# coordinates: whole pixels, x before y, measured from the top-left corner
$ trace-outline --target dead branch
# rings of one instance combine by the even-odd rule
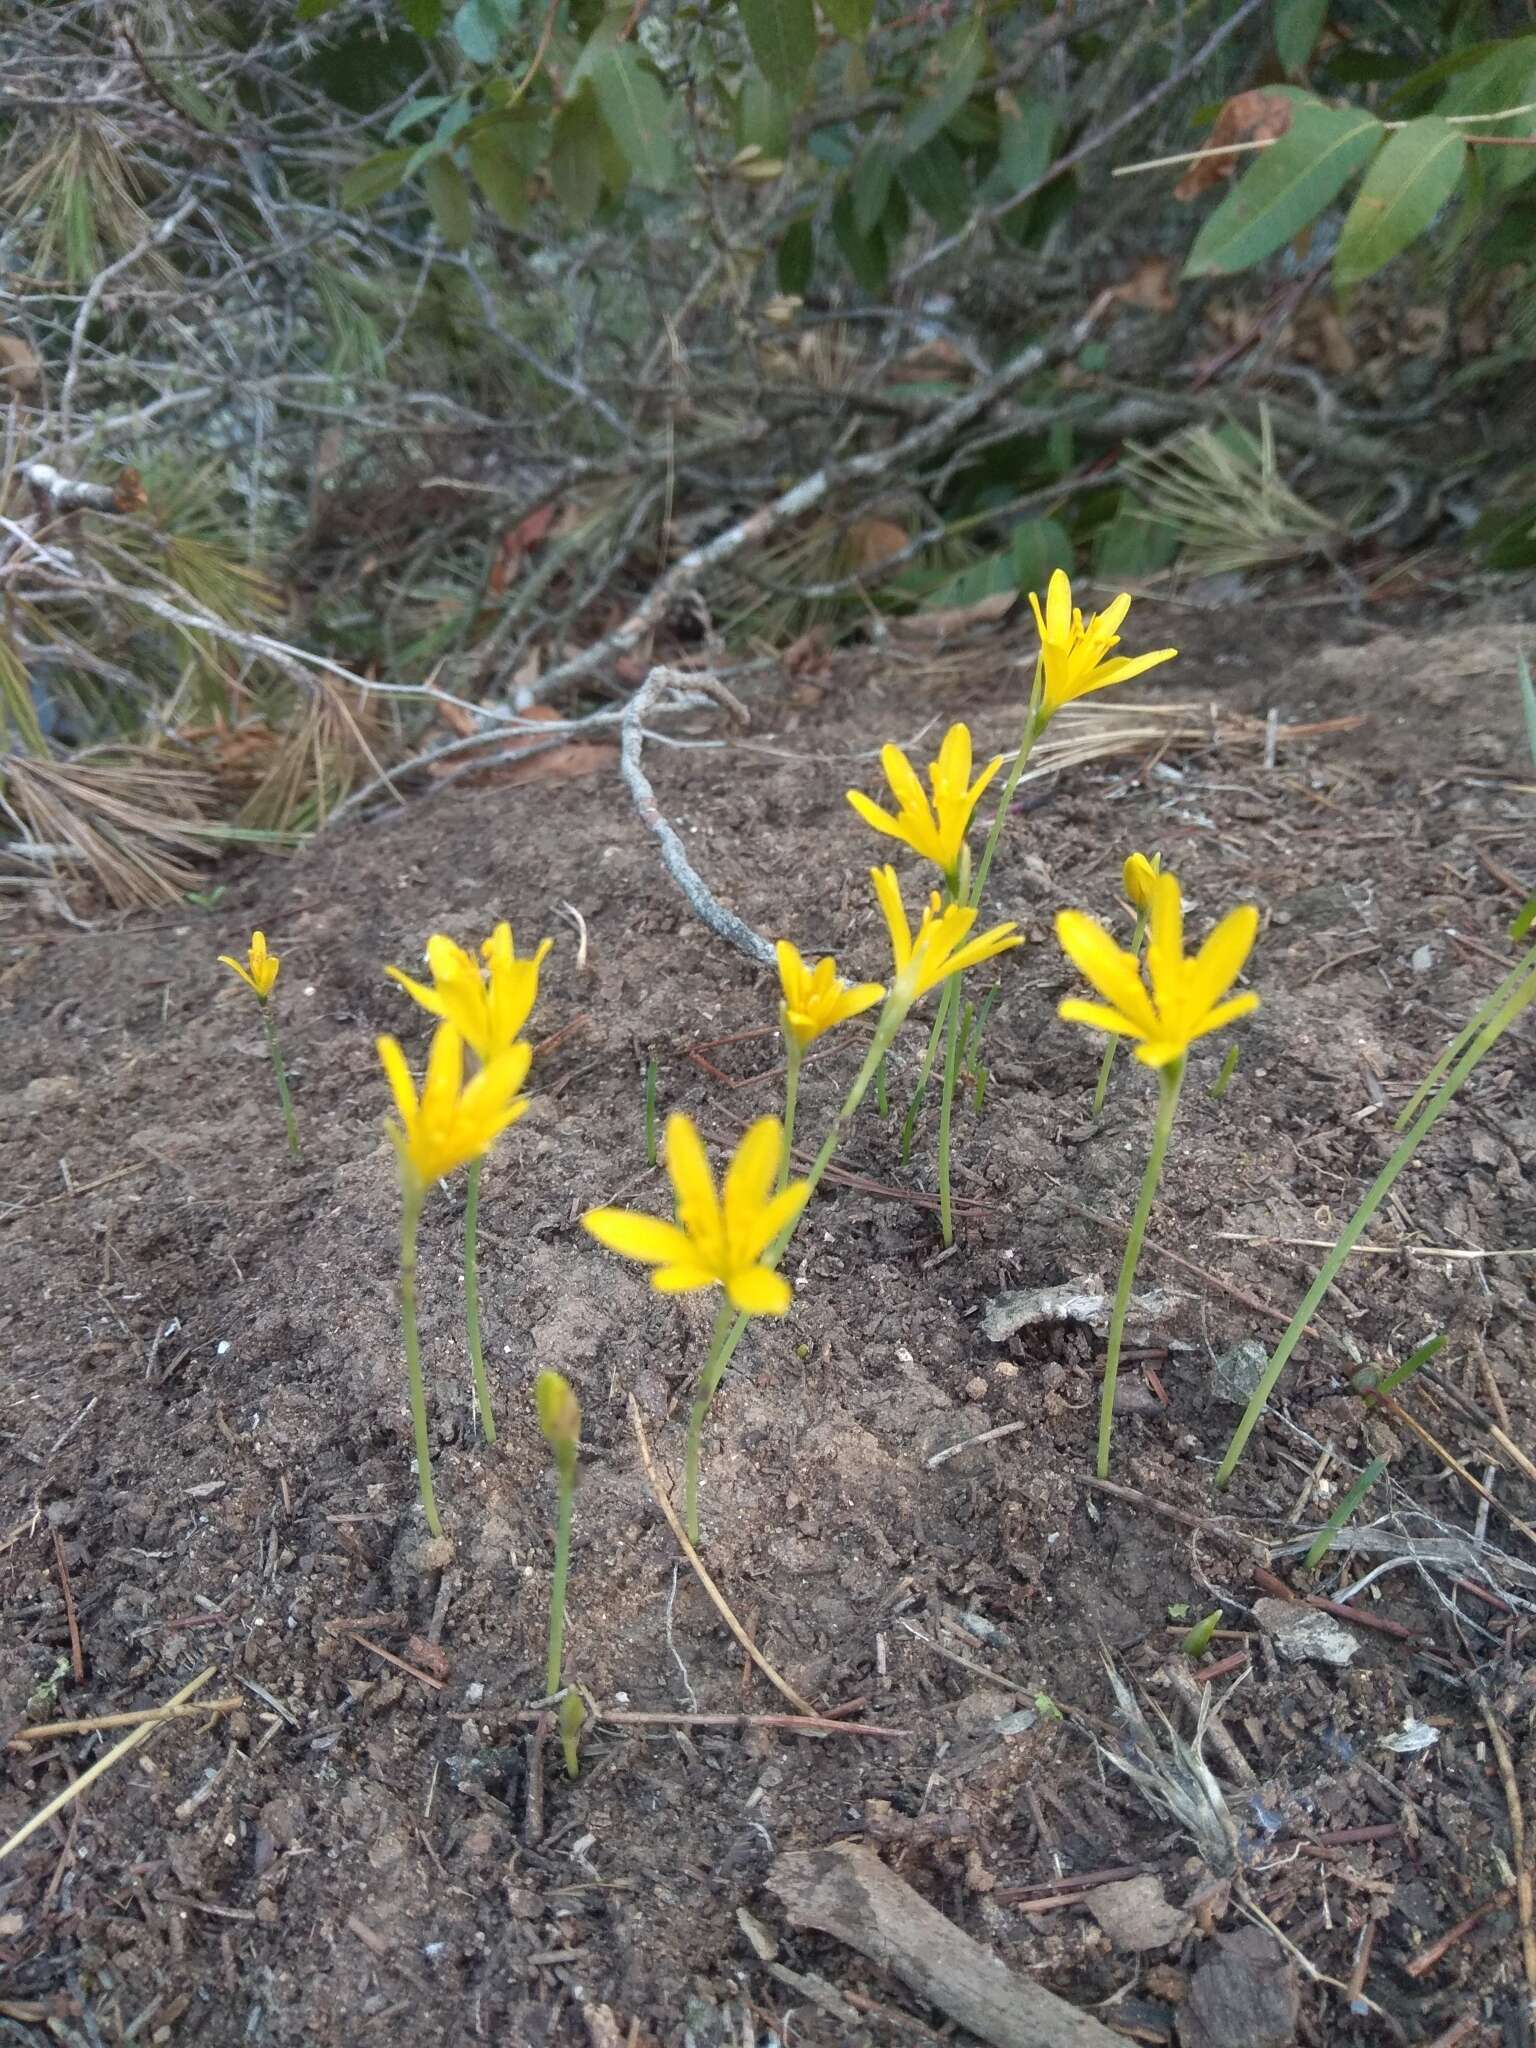
[[[644,716],[666,692],[709,696],[728,707],[744,725],[750,721],[741,703],[714,678],[656,666],[626,704],[621,723],[621,770],[639,815],[660,843],[664,864],[696,915],[711,929],[757,965],[771,967],[776,963],[773,947],[741,919],[718,903],[689,861],[681,839],[662,814],[653,789],[641,766]]]
[[[833,1936],[880,1966],[891,1970],[918,1995],[995,2048],[1116,2048],[1123,2038],[1046,1990],[1019,1976],[925,1901],[864,1845],[842,1845],[780,1855],[767,1874],[766,1887],[783,1902],[791,1924]]]

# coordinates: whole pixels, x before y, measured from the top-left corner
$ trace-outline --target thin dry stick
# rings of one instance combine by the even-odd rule
[[[737,1619],[707,1571],[686,1534],[679,1518],[659,1483],[637,1403],[632,1393],[629,1397],[630,1415],[648,1484],[674,1535],[707,1594],[742,1647],[777,1691],[791,1703],[799,1713],[811,1719],[819,1718],[814,1707],[780,1676],[753,1643]]]
[[[7,1747],[23,1749],[48,1740],[181,1718],[209,1718],[236,1710],[244,1704],[242,1697],[237,1695],[217,1698],[182,1707],[171,1705],[151,1709],[137,1710],[28,1726],[9,1738]]]
[[[775,951],[756,931],[716,901],[689,861],[681,839],[662,814],[653,789],[641,766],[644,716],[667,691],[705,694],[728,706],[744,724],[749,722],[745,708],[714,678],[656,666],[626,704],[621,724],[621,771],[641,819],[660,843],[664,864],[691,907],[705,925],[759,966],[775,966]]]
[[[0,1864],[39,1829],[45,1825],[132,1750],[151,1739],[174,1713],[214,1675],[215,1666],[209,1666],[171,1699],[159,1714],[135,1728],[27,1821],[0,1847]]]
[[[70,1644],[73,1674],[76,1684],[83,1684],[85,1677],[83,1651],[77,1614],[60,1531],[55,1527],[52,1534],[65,1611]]]
[[[596,1711],[591,1714],[590,1726],[714,1728],[740,1731],[757,1727],[793,1734],[820,1735],[833,1734],[908,1739],[914,1731],[902,1728],[849,1721],[826,1715],[667,1712],[631,1710]],[[488,1709],[482,1706],[471,1712],[449,1714],[448,1719],[491,1723],[506,1722],[521,1724],[535,1722],[549,1709]]]
[[[1531,2012],[1536,2015],[1536,1901],[1533,1897],[1533,1872],[1526,1845],[1523,1805],[1507,1741],[1489,1702],[1484,1698],[1479,1700],[1479,1708],[1495,1754],[1508,1809],[1516,1880],[1516,1899],[1520,1922],[1522,1954]]]
[[[1516,1515],[1473,1476],[1464,1465],[1390,1395],[1375,1393],[1370,1398],[1396,1421],[1405,1426],[1433,1451],[1452,1472],[1501,1515],[1528,1541],[1536,1546],[1536,1529]]]

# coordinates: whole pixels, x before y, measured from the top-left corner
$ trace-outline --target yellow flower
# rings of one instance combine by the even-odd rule
[[[426,952],[434,986],[418,983],[393,966],[385,970],[429,1013],[452,1025],[476,1056],[486,1065],[512,1047],[527,1022],[537,996],[540,965],[553,944],[545,938],[530,957],[517,958],[509,924],[501,922],[480,948],[486,965],[483,970],[470,953],[440,933],[430,936]]]
[[[953,904],[943,906],[938,892],[932,893],[915,936],[911,933],[894,868],[871,869],[871,879],[890,934],[895,974],[894,996],[908,1008],[940,982],[1024,943],[1013,922],[996,925],[973,939],[967,939],[977,914],[975,907]]]
[[[950,727],[928,772],[933,794],[932,803],[903,752],[892,744],[881,751],[882,768],[900,809],[894,815],[882,809],[860,791],[849,790],[846,797],[859,816],[874,829],[901,840],[920,856],[935,863],[954,890],[957,883],[962,850],[977,801],[1002,764],[1002,755],[995,757],[971,783],[972,741],[967,725],[958,722]]]
[[[780,940],[776,948],[783,1000],[781,1015],[785,1031],[803,1048],[840,1023],[869,1009],[882,1000],[886,992],[881,984],[846,985],[836,974],[834,959],[826,957],[811,970],[791,942]]]
[[[260,1002],[266,1002],[278,976],[280,961],[279,956],[269,954],[263,932],[259,930],[252,933],[247,959],[244,963],[229,956],[219,956],[219,964],[224,964],[237,974],[252,990]]]
[[[1235,909],[1217,925],[1194,957],[1184,956],[1183,913],[1179,883],[1170,873],[1156,876],[1150,900],[1150,932],[1146,957],[1146,984],[1136,955],[1121,949],[1097,921],[1070,910],[1057,915],[1057,937],[1068,957],[1105,1000],[1103,1004],[1070,999],[1058,1006],[1062,1018],[1136,1040],[1135,1055],[1150,1067],[1162,1068],[1183,1057],[1192,1042],[1256,1010],[1260,998],[1253,992],[1227,996],[1246,962],[1258,931],[1258,911],[1250,905]]]
[[[1086,694],[1125,681],[1175,657],[1177,650],[1165,649],[1135,657],[1111,657],[1111,650],[1119,644],[1118,631],[1132,603],[1129,594],[1119,594],[1104,613],[1090,617],[1085,625],[1081,611],[1073,607],[1070,580],[1060,568],[1051,576],[1043,615],[1037,595],[1029,593],[1041,644],[1043,675],[1042,716],[1048,720],[1062,706]]]
[[[463,1075],[463,1039],[453,1024],[443,1023],[435,1031],[419,1101],[402,1049],[392,1037],[379,1037],[375,1043],[398,1110],[401,1125],[388,1127],[407,1176],[424,1187],[485,1155],[500,1132],[522,1116],[529,1099],[517,1096],[531,1061],[531,1048],[522,1043],[496,1055],[465,1085]]]
[[[1123,884],[1126,897],[1137,910],[1144,910],[1150,905],[1155,882],[1160,871],[1160,855],[1150,859],[1135,851],[1126,858],[1123,871]]]
[[[810,1191],[806,1181],[792,1182],[782,1193],[773,1193],[785,1142],[778,1118],[764,1117],[749,1128],[730,1164],[719,1196],[699,1133],[685,1113],[670,1115],[666,1135],[666,1165],[674,1189],[675,1224],[642,1213],[611,1208],[592,1209],[583,1216],[585,1226],[604,1246],[655,1267],[651,1285],[663,1293],[689,1292],[721,1284],[732,1306],[745,1315],[783,1314],[791,1304],[792,1291],[786,1279],[761,1262],[764,1252],[801,1210]]]

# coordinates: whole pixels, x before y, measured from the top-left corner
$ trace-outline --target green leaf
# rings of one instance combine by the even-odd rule
[[[603,129],[593,97],[585,91],[565,102],[555,118],[550,159],[550,175],[555,195],[567,217],[579,224],[591,219],[601,195],[603,179],[599,150]]]
[[[1221,1618],[1221,1609],[1212,1611],[1188,1630],[1183,1639],[1181,1647],[1184,1654],[1192,1660],[1198,1660],[1209,1648]]]
[[[469,190],[463,175],[450,157],[438,156],[428,164],[423,174],[423,184],[433,219],[449,248],[461,248],[467,245],[473,233],[473,215]]]
[[[1510,931],[1511,940],[1516,943],[1525,938],[1536,922],[1536,896],[1532,896],[1526,902],[1512,924]]]
[[[407,148],[398,148],[375,154],[352,168],[343,179],[340,190],[341,203],[348,208],[366,206],[396,189],[402,181],[414,152]]]
[[[516,153],[509,145],[513,138],[507,126],[484,129],[472,137],[468,145],[469,164],[480,191],[501,222],[510,229],[520,229],[526,224],[530,203],[528,179]]]
[[[1521,652],[1518,657],[1518,676],[1527,735],[1533,766],[1536,767],[1536,688],[1526,656]]]
[[[632,46],[607,39],[593,54],[589,76],[604,123],[638,182],[660,191],[672,185],[676,172],[676,155],[666,91]]]
[[[782,159],[788,157],[791,141],[790,109],[780,94],[764,79],[753,74],[744,79],[736,102],[735,136],[738,149],[756,147],[767,158]]]
[[[1178,530],[1139,511],[1123,494],[1113,517],[1100,530],[1095,538],[1093,564],[1096,577],[1117,585],[1133,582],[1169,565],[1179,552]]]
[[[401,0],[401,10],[408,25],[417,35],[425,39],[435,36],[440,29],[442,17],[441,0]]]
[[[1392,133],[1368,169],[1341,230],[1332,270],[1335,286],[1348,286],[1376,273],[1430,226],[1459,183],[1468,151],[1465,136],[1438,116],[1425,116]]]
[[[1329,0],[1275,0],[1273,23],[1275,47],[1283,68],[1289,73],[1298,74],[1304,71],[1319,36],[1327,13]]]
[[[767,82],[796,105],[803,96],[819,51],[813,0],[738,0],[738,9],[751,51]]]
[[[1370,158],[1381,140],[1382,126],[1374,117],[1358,110],[1336,110],[1311,101],[1298,103],[1289,131],[1263,153],[1202,227],[1185,266],[1185,276],[1234,273],[1261,262],[1311,223],[1330,203],[1350,177]]]
[[[877,141],[868,148],[859,162],[852,181],[854,219],[859,235],[868,237],[884,215],[896,167],[896,153],[889,144]]]
[[[1052,572],[1058,568],[1070,573],[1074,565],[1074,549],[1069,535],[1056,519],[1044,517],[1018,522],[1009,539],[1017,589],[1026,595],[1032,591],[1043,594],[1047,590]]]
[[[831,212],[832,233],[855,279],[864,290],[874,295],[883,291],[889,278],[890,260],[883,234],[878,226],[869,234],[861,233],[856,221],[852,191],[846,186],[838,195]]]
[[[393,143],[409,128],[418,122],[438,114],[450,103],[451,95],[438,94],[411,100],[397,112],[390,122],[385,132],[386,141]]]
[[[910,106],[902,121],[902,138],[906,152],[915,152],[938,135],[961,109],[979,81],[988,53],[981,11],[955,24],[933,47],[923,66],[929,89]]]
[[[1527,55],[1536,51],[1536,32],[1530,32],[1501,42],[1484,42],[1453,53],[1413,73],[1390,97],[1387,103],[1389,108],[1418,95],[1448,78],[1476,68],[1491,58],[1507,57],[1524,45]],[[1439,109],[1443,114],[1460,110],[1442,103]]]
[[[484,66],[492,65],[497,57],[503,35],[515,24],[520,9],[519,0],[462,0],[453,17],[453,32],[461,50],[471,62]]]
[[[301,0],[297,10],[297,19],[303,22],[318,20],[339,4],[339,0]]]
[[[970,216],[974,196],[962,159],[947,135],[941,133],[921,150],[910,155],[901,168],[900,176],[908,192],[944,233],[957,232]]]
[[[1032,100],[1021,107],[1007,95],[999,95],[1000,105],[1007,101],[998,138],[998,157],[993,179],[997,197],[1006,197],[1036,183],[1050,166],[1055,146],[1057,119],[1055,108],[1045,100]]]
[[[803,297],[813,274],[815,250],[814,230],[811,217],[804,216],[789,225],[782,236],[777,253],[777,280],[780,291],[791,296]]]
[[[1528,107],[1536,96],[1536,41],[1518,37],[1475,66],[1456,77],[1437,103],[1436,112],[1443,116],[1486,115],[1517,107]],[[1509,189],[1536,171],[1536,148],[1494,148],[1482,154],[1488,185],[1495,192]],[[1528,112],[1496,121],[1479,120],[1472,132],[1479,136],[1529,137],[1533,131],[1533,116]]]
[[[837,32],[848,40],[862,41],[867,35],[873,21],[875,10],[875,0],[821,0],[821,10]]]
[[[1012,551],[1002,550],[979,561],[947,578],[928,593],[922,607],[927,610],[966,608],[1004,592],[1013,594],[1019,586]]]

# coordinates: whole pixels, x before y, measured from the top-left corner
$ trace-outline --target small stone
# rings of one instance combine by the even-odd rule
[[[1430,972],[1434,965],[1436,956],[1433,947],[1427,943],[1416,948],[1410,958],[1410,965],[1413,972],[1420,975]]]
[[[261,1897],[257,1902],[254,1910],[257,1922],[264,1926],[274,1926],[280,1918],[277,1902],[270,1897]]]
[[[967,1380],[965,1391],[968,1399],[974,1401],[980,1401],[986,1398],[988,1390],[988,1383],[985,1377],[978,1374]]]
[[[1158,1878],[1150,1873],[1099,1886],[1084,1894],[1084,1904],[1115,1947],[1132,1952],[1162,1948],[1181,1941],[1192,1925],[1191,1914],[1168,1903]]]
[[[1215,1360],[1211,1373],[1211,1390],[1215,1399],[1236,1407],[1244,1409],[1260,1383],[1269,1361],[1269,1354],[1265,1344],[1247,1337],[1232,1346]]]
[[[1010,1359],[1001,1359],[994,1364],[993,1371],[995,1377],[1003,1379],[1012,1379],[1018,1377],[1019,1369],[1017,1363]]]
[[[1361,1643],[1348,1627],[1331,1615],[1297,1601],[1263,1598],[1254,1603],[1252,1611],[1281,1656],[1290,1661],[1313,1661],[1340,1666],[1348,1664],[1358,1652]]]

